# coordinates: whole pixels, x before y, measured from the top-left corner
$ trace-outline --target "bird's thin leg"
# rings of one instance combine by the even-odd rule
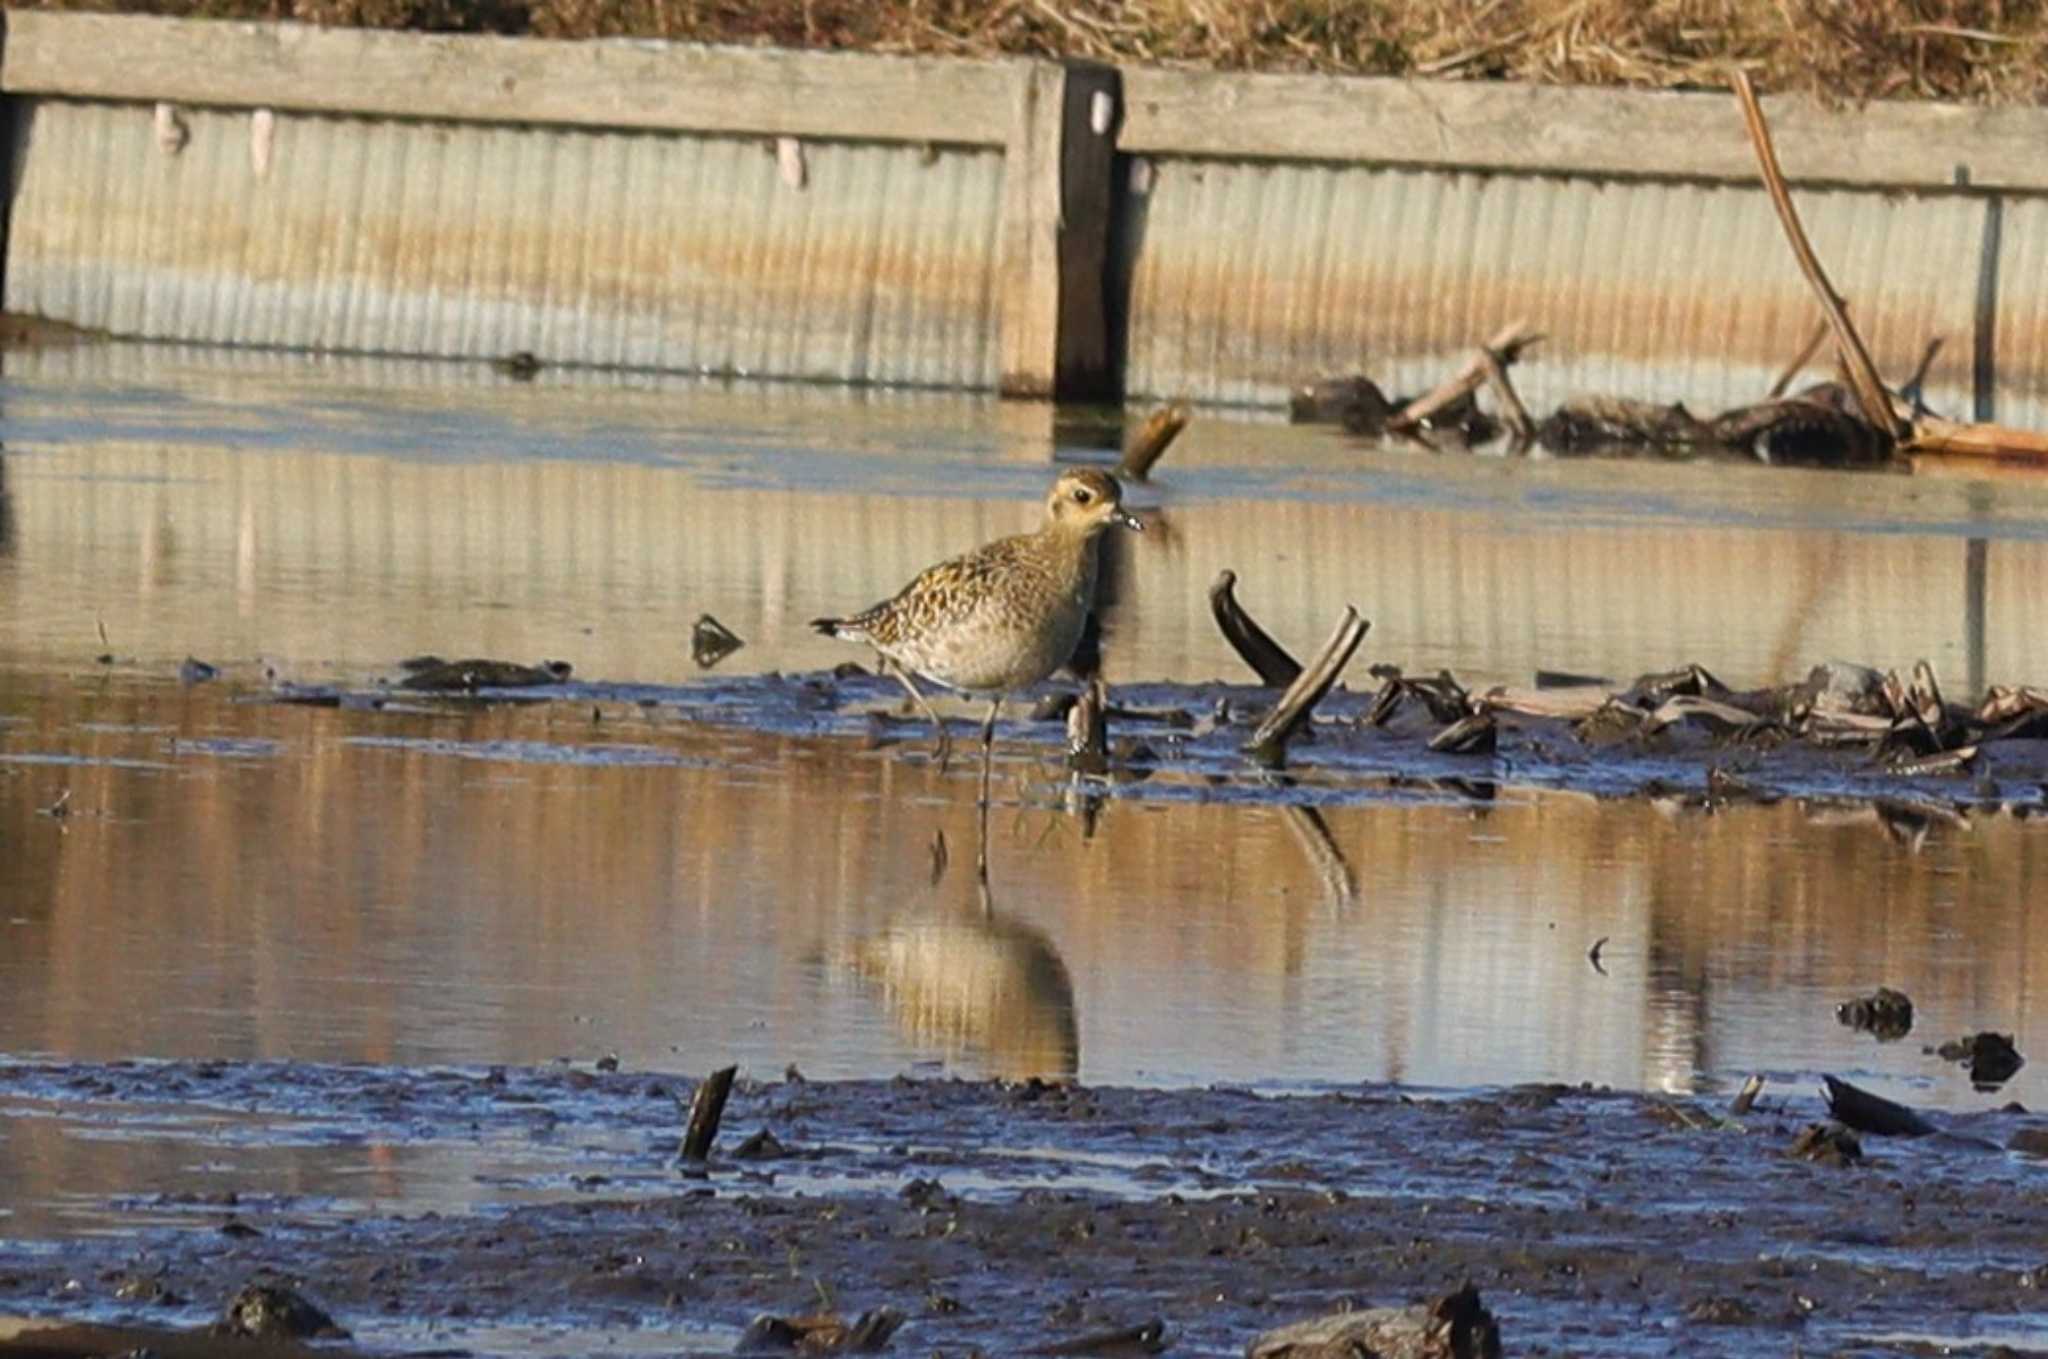
[[[978,807],[978,828],[976,869],[978,894],[984,918],[993,916],[992,890],[990,885],[988,866],[988,802],[984,799]]]
[[[896,674],[916,706],[933,725],[936,732],[936,754],[940,774],[945,773],[950,757],[950,738],[943,721],[916,686],[908,670],[895,662],[884,658],[884,663]]]
[[[1003,700],[998,695],[992,703],[982,728],[982,761],[979,798],[981,806],[985,812],[990,800],[990,790],[993,732]]]

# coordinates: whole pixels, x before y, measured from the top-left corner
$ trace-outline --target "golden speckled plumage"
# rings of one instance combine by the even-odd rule
[[[1070,658],[1092,603],[1097,572],[1096,536],[1123,515],[1119,485],[1112,477],[1091,468],[1063,472],[1048,498],[1046,523],[1034,532],[999,539],[926,569],[894,596],[849,618],[819,620],[813,625],[828,635],[867,643],[906,670],[954,689],[983,694],[1005,694],[1044,679]],[[1076,492],[1088,498],[1076,504]]]
[[[1121,487],[1112,476],[1094,469],[1071,469],[1060,474],[1047,499],[1045,523],[1034,532],[999,539],[925,569],[893,597],[848,618],[815,620],[812,626],[825,635],[870,644],[899,669],[952,688],[996,699],[1042,680],[1071,658],[1092,605],[1097,575],[1097,537],[1110,524],[1142,527],[1121,506]]]

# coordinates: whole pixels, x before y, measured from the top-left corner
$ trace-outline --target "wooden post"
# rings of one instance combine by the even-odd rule
[[[1120,72],[1111,67],[1085,63],[1034,63],[1020,85],[1005,156],[1001,267],[1003,281],[999,385],[1002,396],[1092,400],[1114,393],[1118,379],[1110,352],[1106,281],[1112,201],[1111,178],[1122,109]]]
[[[1097,401],[1119,394],[1120,382],[1110,347],[1111,323],[1107,287],[1116,145],[1122,115],[1121,74],[1107,65],[1074,63],[1067,66],[1061,125],[1058,279],[1059,311],[1053,389],[1056,400]]]

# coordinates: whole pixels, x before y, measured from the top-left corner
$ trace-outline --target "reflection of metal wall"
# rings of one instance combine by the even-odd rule
[[[10,654],[21,660],[93,654],[92,619],[103,616],[124,654],[256,656],[363,671],[416,651],[483,650],[516,659],[563,656],[586,675],[646,680],[687,678],[687,624],[712,611],[750,644],[727,669],[823,669],[857,653],[810,633],[803,620],[881,599],[932,559],[1035,521],[1049,436],[1009,427],[1019,405],[916,398],[873,406],[816,388],[666,391],[520,389],[509,418],[506,391],[415,393],[376,416],[351,406],[353,388],[274,389],[250,377],[206,388],[155,368],[154,351],[98,348],[22,357],[14,375],[97,373],[99,382],[167,382],[186,396],[171,410],[190,433],[166,437],[160,415],[109,409],[109,432],[135,421],[123,442],[9,452],[17,547]],[[1236,569],[1244,603],[1293,649],[1310,651],[1349,602],[1374,622],[1363,657],[1485,682],[1526,682],[1539,667],[1622,677],[1695,659],[1737,685],[1796,678],[1828,658],[1901,666],[1925,656],[1957,694],[1968,682],[1969,526],[2013,513],[1965,482],[1642,464],[1557,465],[1506,478],[1486,462],[1433,462],[1434,482],[1412,482],[1414,459],[1380,454],[1370,468],[1399,484],[1384,500],[1336,500],[1374,487],[1347,443],[1276,426],[1211,424],[1192,430],[1166,483],[1165,531],[1110,539],[1122,563],[1107,652],[1111,679],[1203,679],[1244,673],[1211,622],[1205,590],[1221,567]],[[1985,680],[1995,683],[2048,679],[2048,638],[2031,622],[2048,542],[1992,535],[1983,550]],[[1310,496],[1276,475],[1224,500],[1179,495],[1219,460],[1243,470],[1282,459],[1302,478],[1332,468],[1332,497]],[[740,445],[810,450],[796,474]],[[47,421],[27,387],[9,403],[15,421]],[[697,435],[670,435],[681,414]]]

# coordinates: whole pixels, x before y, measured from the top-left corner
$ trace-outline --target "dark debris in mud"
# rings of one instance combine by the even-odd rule
[[[1882,1140],[1832,1168],[1784,1154],[1820,1111],[1812,1095],[1774,1090],[1738,1120],[1693,1101],[1534,1085],[1432,1100],[1383,1086],[1299,1096],[943,1081],[734,1083],[729,1118],[770,1132],[788,1153],[770,1166],[712,1158],[701,1181],[674,1174],[676,1077],[558,1070],[482,1073],[264,1064],[0,1065],[0,1101],[89,1115],[97,1137],[150,1138],[162,1106],[219,1108],[244,1120],[320,1118],[334,1142],[306,1151],[310,1167],[373,1134],[393,1170],[423,1153],[461,1177],[461,1152],[523,1138],[604,1181],[592,1190],[410,1215],[257,1194],[190,1206],[190,1223],[74,1237],[60,1252],[0,1242],[0,1312],[203,1326],[235,1279],[288,1278],[369,1348],[464,1347],[470,1329],[535,1323],[595,1350],[621,1334],[665,1333],[669,1352],[726,1352],[757,1318],[902,1316],[893,1350],[919,1354],[1021,1353],[1160,1320],[1177,1353],[1235,1353],[1272,1328],[1350,1308],[1413,1308],[1473,1283],[1513,1353],[1750,1355],[1755,1326],[1793,1325],[1814,1352],[1857,1352],[1859,1337],[1904,1331],[2048,1330],[2037,1278],[2048,1221],[2040,1163],[1997,1150],[2036,1123],[2006,1110],[1950,1117],[1942,1137]],[[216,1226],[228,1209],[261,1234],[224,1238]],[[163,1290],[152,1302],[122,1291],[141,1274]]]
[[[1949,702],[1925,662],[1904,673],[1830,662],[1795,684],[1736,691],[1696,664],[1622,683],[1594,680],[1469,690],[1452,675],[1415,676],[1378,664],[1365,692],[1333,683],[1277,736],[1274,718],[1295,716],[1276,687],[1222,682],[1120,684],[1091,698],[1084,741],[1069,732],[1077,705],[1070,690],[1049,684],[999,733],[1005,747],[1033,749],[1082,796],[1298,804],[1428,800],[1491,801],[1502,788],[1557,789],[1605,797],[1649,797],[1675,814],[1712,812],[1731,803],[1800,799],[1820,818],[1846,808],[1868,808],[1885,832],[1914,847],[1934,831],[1988,811],[2031,817],[2048,805],[2048,689],[2000,685],[1975,707]],[[627,708],[653,722],[740,726],[803,737],[859,739],[862,748],[924,759],[930,724],[901,711],[900,689],[853,664],[815,673],[706,678],[676,686],[568,681],[566,668],[505,667],[506,686],[494,683],[501,662],[421,664],[404,684],[428,686],[407,703],[393,689],[282,685],[246,695],[246,700],[345,707],[400,716],[477,703],[563,704],[588,710]],[[1334,634],[1329,680],[1366,624]],[[1272,643],[1274,678],[1303,669]],[[1228,613],[1228,580],[1217,587]]]
[[[1967,1066],[1972,1084],[1981,1091],[1995,1089],[2014,1077],[2024,1064],[2024,1059],[2016,1049],[2012,1035],[1989,1032],[1980,1032],[1940,1044],[1933,1052],[1947,1061]]]

